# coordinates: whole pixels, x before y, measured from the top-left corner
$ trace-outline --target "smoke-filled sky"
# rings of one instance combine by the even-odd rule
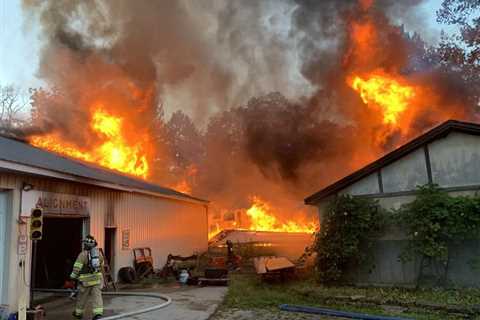
[[[39,58],[39,52],[41,45],[40,31],[37,18],[23,14],[21,4],[21,0],[0,0],[0,85],[13,84],[24,88],[41,86],[43,83],[36,75]],[[435,42],[438,38],[440,34],[440,30],[447,27],[439,25],[435,20],[435,12],[440,6],[441,0],[426,0],[415,9],[415,14],[410,14],[409,17],[403,17],[396,23],[405,23],[408,29],[418,31],[428,42]],[[295,64],[289,66],[293,69],[289,75],[293,81],[302,82],[298,79],[299,75],[295,73]],[[273,14],[282,12],[281,6],[272,6],[271,10]],[[423,16],[421,20],[426,21],[425,25],[417,25],[418,16]],[[277,25],[277,30],[281,30],[283,21],[280,21]],[[248,27],[248,21],[244,24]],[[284,29],[289,26],[283,26]]]
[[[417,32],[428,43],[438,42],[442,26],[437,24],[435,14],[442,0],[265,0],[261,1],[193,0],[164,1],[128,0],[24,0],[20,3],[0,0],[0,83],[11,83],[21,86],[47,86],[56,90],[52,95],[37,95],[31,133],[56,135],[83,148],[91,149],[98,141],[85,125],[94,109],[101,109],[127,120],[129,127],[125,129],[126,141],[156,143],[150,158],[157,160],[165,155],[165,162],[155,162],[155,168],[164,173],[174,160],[168,160],[167,154],[177,159],[179,154],[198,168],[197,185],[198,194],[232,208],[248,207],[249,195],[259,195],[285,208],[298,206],[302,198],[320,187],[356,169],[436,124],[451,118],[472,119],[470,105],[463,100],[469,88],[450,73],[428,68],[422,61],[414,38],[410,39],[398,26],[402,24],[407,32]],[[370,105],[352,89],[353,76],[366,83],[379,77],[396,87],[404,87],[415,93],[406,101],[397,123],[386,123],[375,104]],[[178,109],[188,115],[205,136],[201,145],[195,135],[169,137],[156,124],[160,105],[168,116]],[[163,184],[167,178],[159,176],[152,181]],[[180,130],[186,122],[179,121]]]
[[[408,32],[417,32],[427,41],[432,43],[439,39],[441,27],[435,20],[435,12],[440,6],[441,0],[368,1],[360,0],[289,0],[233,1],[218,0],[138,1],[24,0],[20,3],[5,1],[0,2],[1,61],[0,81],[21,86],[44,85],[61,94],[36,102],[37,113],[32,132],[57,133],[70,142],[89,144],[89,132],[84,132],[81,123],[89,120],[92,105],[101,105],[132,123],[131,134],[143,129],[155,137],[152,120],[157,116],[157,109],[160,104],[168,117],[177,109],[187,114],[198,128],[207,129],[221,112],[249,104],[247,108],[235,115],[241,122],[244,151],[267,178],[279,172],[283,180],[298,181],[302,170],[306,170],[305,161],[335,164],[335,158],[344,148],[356,150],[356,146],[349,143],[328,143],[342,136],[343,130],[334,125],[348,126],[353,124],[361,132],[373,131],[372,136],[383,141],[375,145],[381,147],[354,164],[359,165],[446,117],[460,115],[454,111],[438,117],[444,111],[426,107],[412,108],[405,115],[401,140],[396,134],[377,132],[381,125],[377,113],[359,107],[361,102],[345,82],[352,73],[379,70],[396,73],[408,69],[415,61],[409,57],[408,45],[392,25],[403,25]],[[378,36],[371,33],[367,52],[354,39],[357,18],[378,29]],[[447,81],[439,81],[425,70],[410,79],[421,83],[452,85]],[[432,116],[413,114],[413,110],[428,110]],[[372,2],[374,7],[364,11],[361,7],[363,2]],[[279,92],[281,96],[267,96],[273,92]],[[447,97],[443,97],[442,105],[447,105]],[[436,104],[435,100],[429,99],[428,105]],[[428,77],[428,81],[420,80],[420,76]]]

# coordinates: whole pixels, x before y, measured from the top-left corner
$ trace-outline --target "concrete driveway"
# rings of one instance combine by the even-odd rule
[[[204,287],[202,288],[195,288],[188,290],[184,290],[172,292],[163,292],[172,298],[172,304],[166,308],[134,317],[130,319],[147,320],[206,320],[212,315],[223,300],[228,288],[226,287]]]
[[[189,287],[171,286],[140,290],[136,290],[133,292],[150,292],[166,294],[172,298],[172,303],[165,308],[156,311],[135,316],[123,319],[152,320],[206,320],[213,314],[218,306],[223,300],[228,288],[226,287]],[[149,307],[160,302],[158,299],[145,297],[134,297],[122,296],[118,297],[104,296],[105,312],[105,316],[107,316]],[[74,302],[64,297],[59,297],[42,304],[47,312],[46,320],[72,320],[71,313],[74,307]],[[84,319],[90,319],[88,312]]]

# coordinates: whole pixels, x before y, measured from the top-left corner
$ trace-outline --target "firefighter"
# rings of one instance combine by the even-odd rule
[[[73,313],[74,318],[78,319],[82,319],[87,302],[91,300],[93,311],[93,320],[98,319],[102,317],[103,313],[103,303],[101,291],[103,279],[101,270],[103,266],[103,258],[97,247],[97,243],[93,236],[89,235],[82,241],[84,249],[78,256],[74,264],[70,278],[71,278],[78,283],[78,294],[75,309]]]

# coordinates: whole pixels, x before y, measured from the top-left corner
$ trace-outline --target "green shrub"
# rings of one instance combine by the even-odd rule
[[[347,271],[366,263],[371,254],[371,248],[375,240],[382,232],[384,225],[384,213],[377,201],[367,198],[357,197],[353,197],[349,195],[342,195],[332,200],[327,209],[322,220],[320,229],[317,233],[314,245],[314,249],[317,253],[317,269],[320,282],[327,283],[343,282],[348,281]]]
[[[471,239],[478,239],[480,232],[480,199],[477,195],[473,197],[461,196],[454,197],[441,190],[435,185],[418,186],[418,193],[415,200],[403,206],[395,212],[396,220],[406,227],[406,231],[410,241],[400,258],[404,261],[410,261],[417,257],[421,258],[420,278],[425,265],[431,265],[442,266],[443,272],[437,275],[437,281],[446,280],[450,255],[449,245]]]

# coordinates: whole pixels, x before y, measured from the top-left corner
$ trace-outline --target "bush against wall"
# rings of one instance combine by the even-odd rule
[[[347,271],[359,266],[363,264],[367,259],[371,258],[371,248],[375,240],[382,232],[384,225],[384,212],[376,201],[368,198],[354,197],[347,195],[342,195],[332,200],[323,216],[320,229],[317,233],[314,245],[314,249],[317,253],[317,266],[319,281],[324,283],[345,282],[347,279]]]
[[[434,185],[426,185],[418,188],[418,193],[415,200],[403,206],[395,212],[396,220],[404,226],[410,241],[400,258],[404,261],[409,261],[417,257],[421,257],[420,279],[424,268],[428,265],[440,266],[443,271],[436,275],[438,281],[446,281],[450,256],[449,245],[471,239],[477,239],[480,235],[480,197],[451,196]]]

